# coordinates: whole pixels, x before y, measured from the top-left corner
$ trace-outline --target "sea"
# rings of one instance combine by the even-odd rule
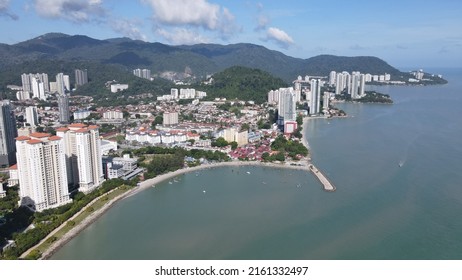
[[[159,184],[117,203],[106,213],[55,253],[51,259],[87,259],[214,260],[269,260],[273,259],[316,260],[435,260],[462,259],[462,68],[442,69],[424,69],[442,75],[450,83],[436,86],[379,86],[372,89],[391,95],[394,101],[393,105],[341,103],[335,105],[348,113],[347,118],[309,120],[308,129],[304,132],[309,141],[312,160],[331,180],[338,190],[332,193],[324,191],[315,177],[305,171],[254,166],[209,168],[198,172],[185,174]]]

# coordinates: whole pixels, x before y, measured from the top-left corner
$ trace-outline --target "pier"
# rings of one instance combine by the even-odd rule
[[[328,179],[317,167],[312,164],[309,164],[309,170],[316,176],[323,186],[324,191],[333,192],[337,189],[335,187]]]

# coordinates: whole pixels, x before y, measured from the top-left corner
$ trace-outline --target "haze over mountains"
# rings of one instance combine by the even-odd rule
[[[69,62],[79,62],[88,61],[119,65],[129,70],[136,68],[150,68],[153,74],[166,71],[183,72],[188,69],[196,76],[203,76],[221,71],[229,67],[238,65],[253,68],[259,68],[285,80],[290,81],[299,75],[327,75],[331,71],[359,71],[364,73],[400,75],[400,71],[379,58],[370,56],[348,57],[328,55],[321,55],[305,59],[291,57],[277,51],[270,50],[262,46],[244,43],[227,45],[211,44],[204,44],[173,46],[157,43],[152,43],[123,38],[100,40],[81,35],[70,35],[59,33],[49,33],[14,45],[0,44],[0,67],[4,67],[39,60],[57,60]]]

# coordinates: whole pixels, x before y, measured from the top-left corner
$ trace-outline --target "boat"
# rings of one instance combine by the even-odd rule
[[[250,174],[252,174],[248,171],[245,173]]]
[[[167,182],[170,184],[172,184],[172,181]]]
[[[401,160],[398,165],[400,167],[402,167],[404,164],[403,160],[402,162]]]

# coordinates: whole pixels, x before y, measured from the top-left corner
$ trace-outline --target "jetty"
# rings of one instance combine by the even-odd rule
[[[311,163],[308,165],[310,171],[316,176],[323,186],[324,191],[333,192],[337,189],[335,187],[323,173],[315,166]]]

